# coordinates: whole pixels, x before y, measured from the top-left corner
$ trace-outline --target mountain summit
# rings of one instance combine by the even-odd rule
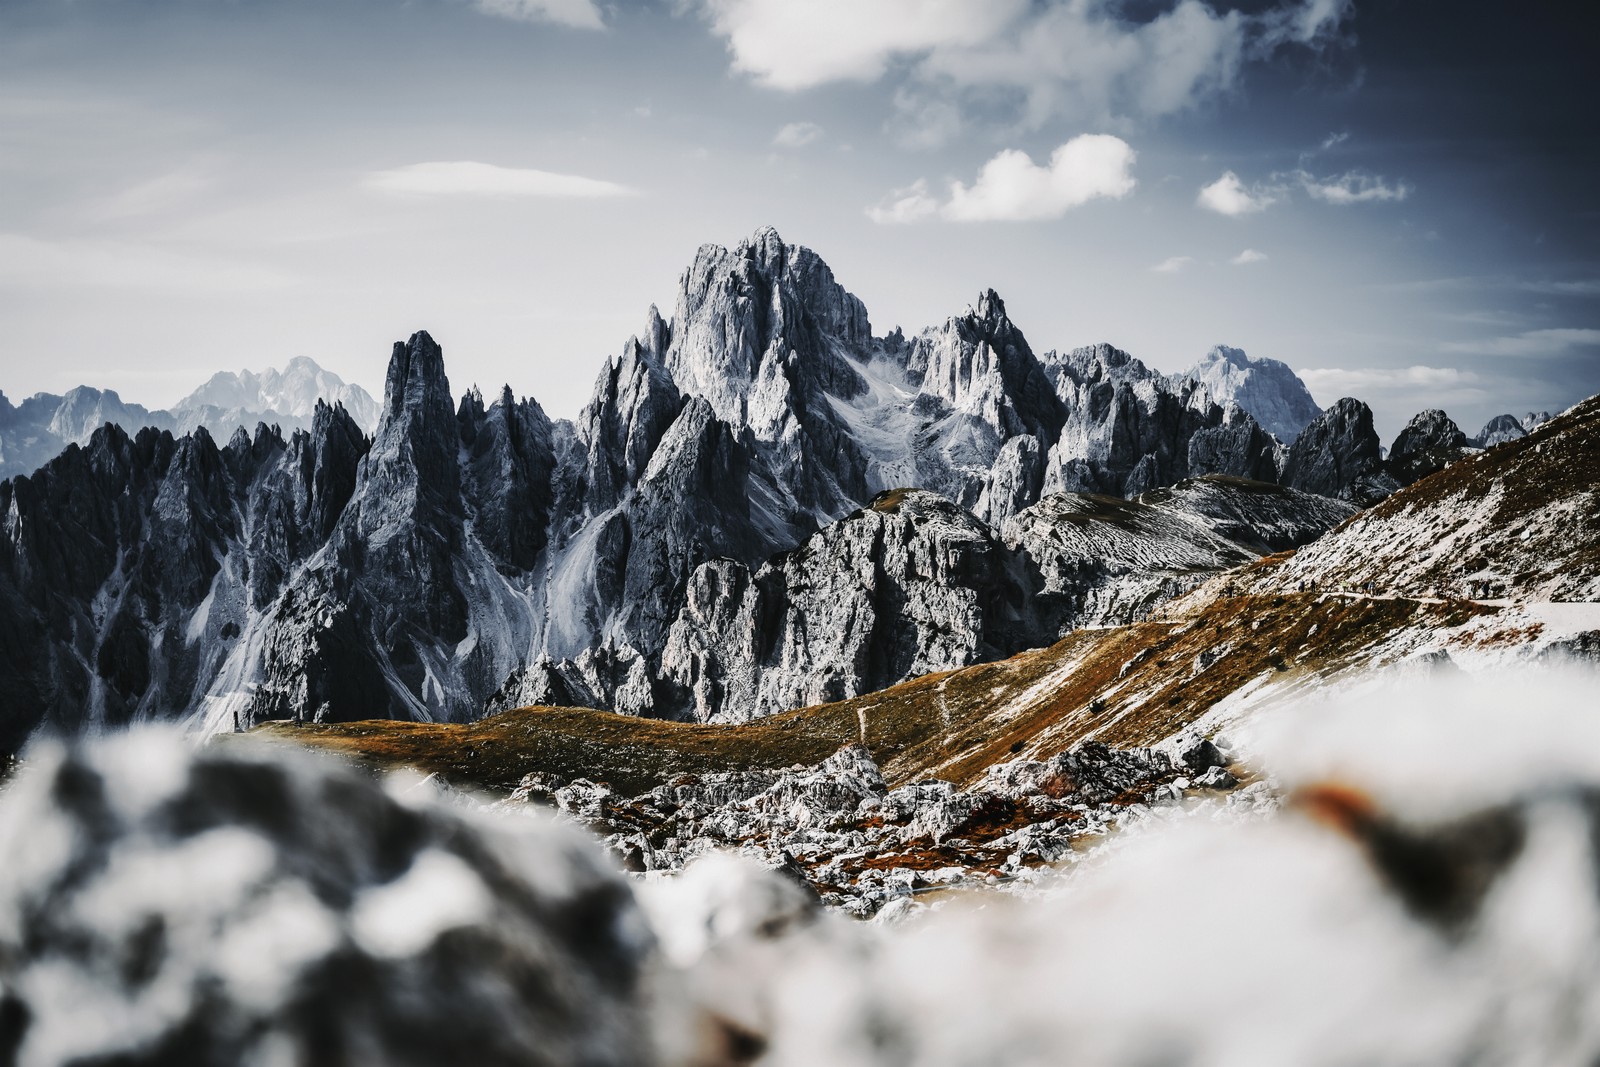
[[[1176,377],[1193,381],[1205,386],[1213,399],[1220,403],[1234,402],[1285,445],[1291,444],[1303,429],[1321,413],[1305,384],[1288,365],[1275,359],[1249,356],[1242,350],[1224,345],[1216,345],[1192,367]]]

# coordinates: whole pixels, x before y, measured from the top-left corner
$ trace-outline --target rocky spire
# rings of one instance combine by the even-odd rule
[[[1281,482],[1291,488],[1330,497],[1359,500],[1363,494],[1362,481],[1382,474],[1381,448],[1370,408],[1358,399],[1346,397],[1339,400],[1306,426],[1289,451]]]

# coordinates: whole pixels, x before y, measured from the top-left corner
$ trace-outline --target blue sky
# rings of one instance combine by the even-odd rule
[[[1567,8],[1426,0],[980,0],[688,0],[600,3],[583,0],[3,0],[0,22],[0,386],[11,398],[94,383],[151,406],[169,404],[216,370],[279,365],[302,353],[376,392],[391,341],[426,327],[444,344],[453,387],[512,385],[560,417],[576,414],[603,359],[639,328],[652,301],[668,315],[677,277],[701,242],[733,243],[765,223],[820,252],[867,305],[877,332],[936,324],[993,286],[1037,350],[1111,341],[1164,371],[1182,369],[1220,341],[1301,369],[1321,404],[1352,394],[1373,404],[1386,439],[1417,409],[1441,405],[1471,432],[1493,413],[1563,406],[1600,389],[1600,204],[1594,202],[1598,93],[1582,43],[1593,35]]]

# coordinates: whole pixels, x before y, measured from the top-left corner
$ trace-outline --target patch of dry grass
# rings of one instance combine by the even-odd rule
[[[864,742],[893,786],[934,776],[969,786],[991,765],[1021,756],[1040,758],[1092,737],[1119,746],[1149,745],[1193,723],[1216,703],[1264,673],[1335,670],[1358,661],[1397,629],[1412,624],[1455,625],[1485,608],[1457,602],[1431,604],[1402,599],[1358,599],[1302,595],[1220,597],[1182,622],[1155,622],[1075,633],[1048,648],[1029,651],[1002,661],[927,676],[853,700],[795,710],[742,725],[683,724],[577,708],[522,708],[459,726],[381,721],[334,725],[265,724],[250,736],[299,742],[345,755],[371,767],[409,765],[462,786],[505,792],[531,771],[606,781],[623,794],[637,794],[678,774],[816,764],[846,743]]]

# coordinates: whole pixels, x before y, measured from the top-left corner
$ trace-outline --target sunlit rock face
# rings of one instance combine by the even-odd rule
[[[1291,444],[1302,430],[1321,413],[1305,384],[1287,364],[1275,359],[1250,356],[1240,349],[1217,344],[1200,361],[1177,377],[1192,380],[1204,386],[1214,401],[1224,404],[1231,402],[1250,414],[1258,424],[1285,445]]]
[[[641,1065],[652,1062],[642,973],[652,942],[627,885],[578,832],[531,818],[489,824],[418,794],[414,800],[349,770],[284,751],[210,750],[199,756],[173,734],[145,732],[76,747],[34,752],[19,779],[0,793],[0,1060],[30,1067],[95,1063],[140,1065],[339,1064]]]

